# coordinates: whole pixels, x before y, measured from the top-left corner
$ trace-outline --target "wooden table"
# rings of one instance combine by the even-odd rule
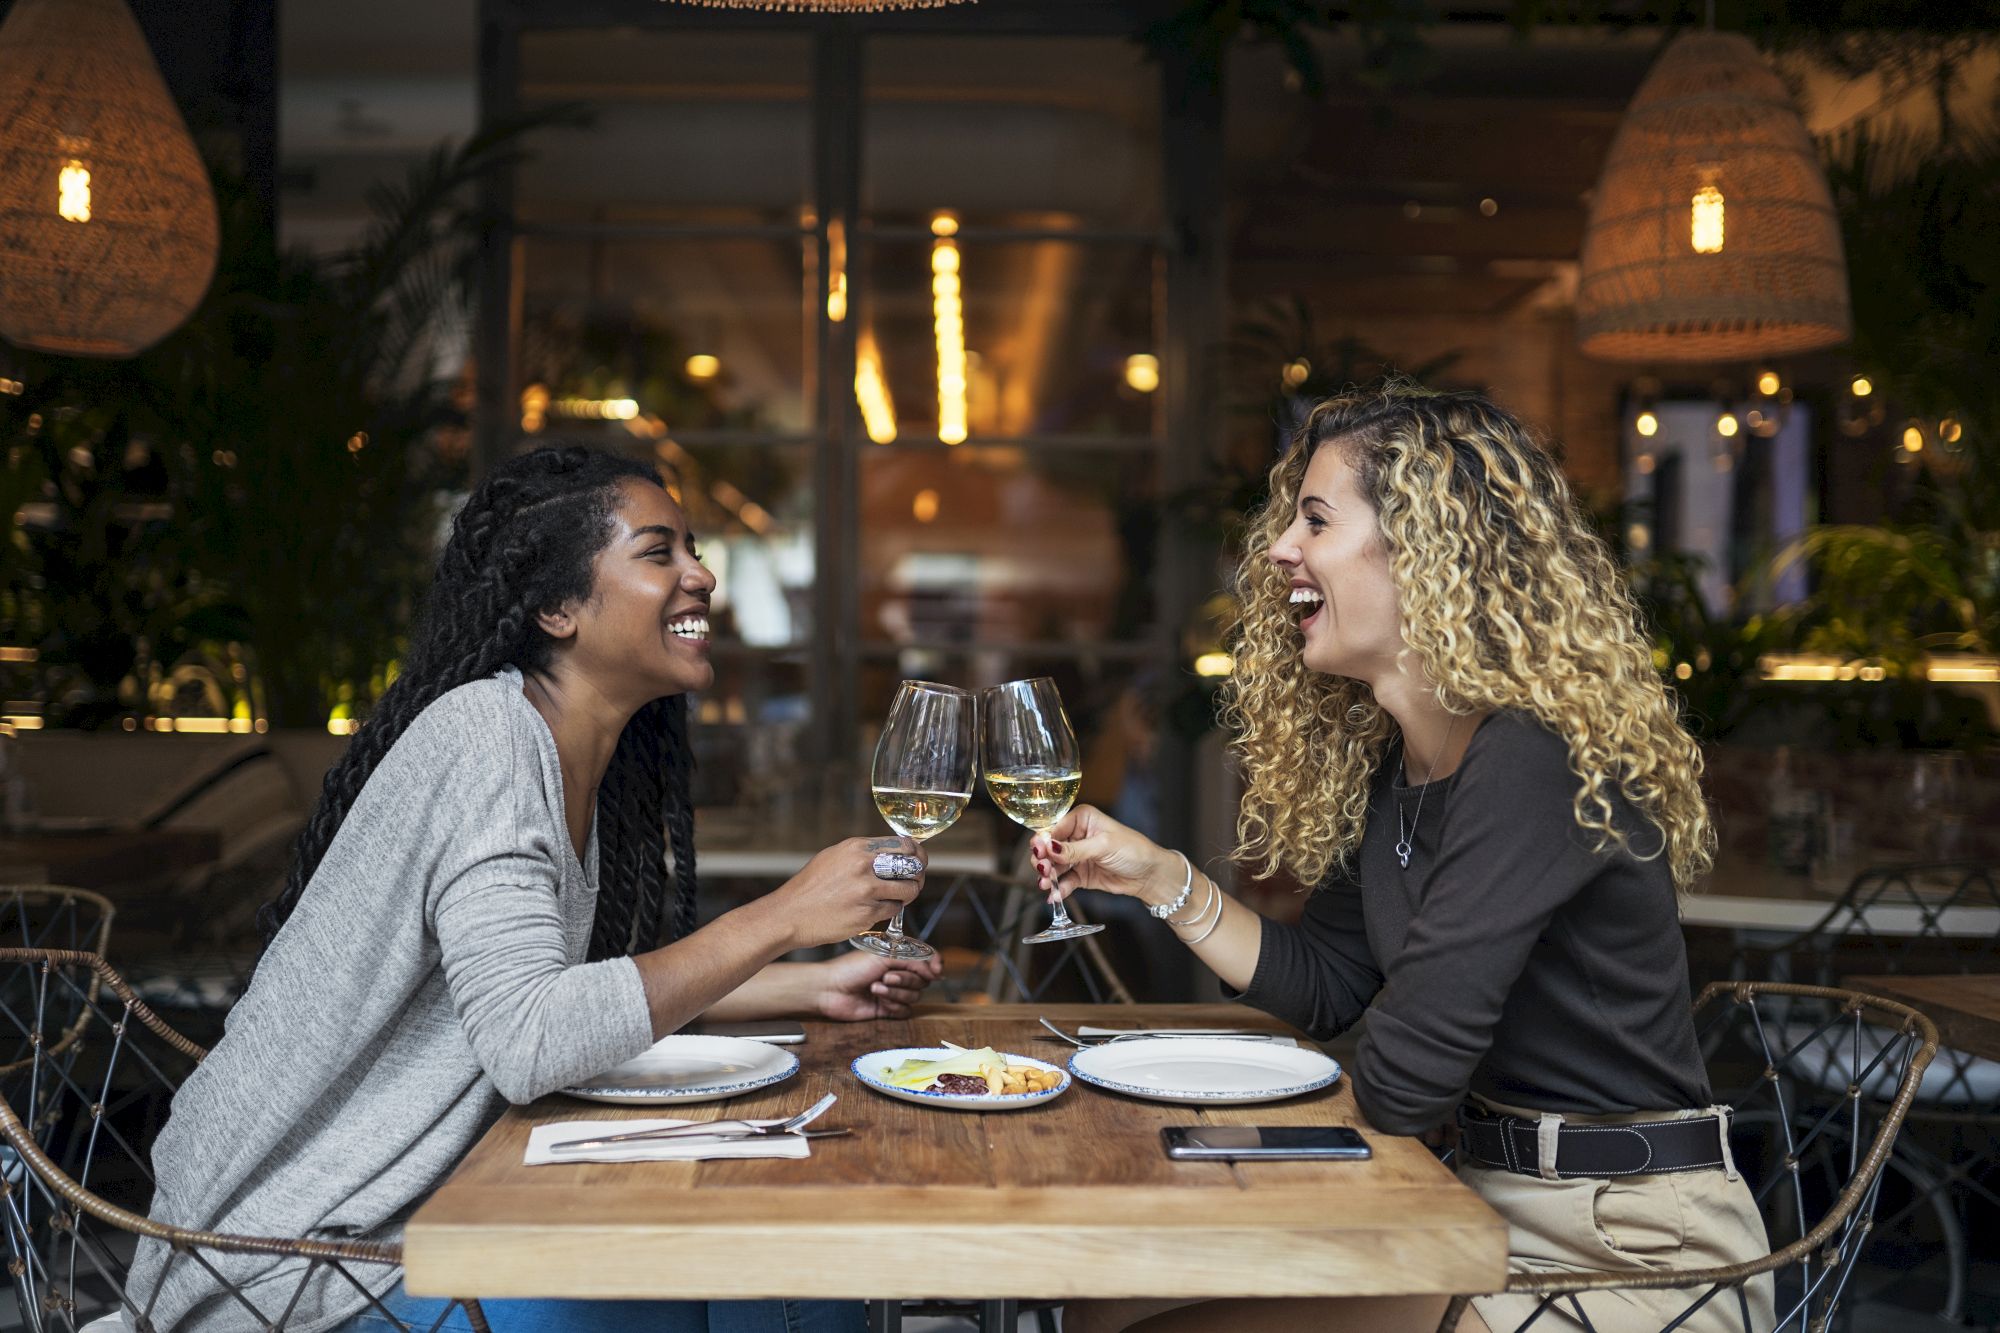
[[[1904,1003],[1924,1013],[1938,1028],[1941,1045],[2000,1062],[2000,974],[1882,975],[1845,977],[1842,984],[1851,989]]]
[[[1031,1038],[1040,1013],[1058,1022],[1283,1028],[1239,1006],[929,1006],[912,1021],[855,1025],[809,1023],[800,1078],[726,1104],[686,1107],[688,1117],[784,1115],[830,1089],[842,1099],[821,1123],[857,1129],[856,1137],[816,1142],[811,1159],[523,1167],[529,1127],[546,1121],[620,1116],[621,1110],[554,1098],[509,1110],[406,1228],[406,1285],[413,1294],[533,1297],[743,1298],[788,1296],[850,1299],[1301,1296],[1488,1292],[1504,1285],[1507,1241],[1505,1223],[1415,1141],[1366,1131],[1375,1155],[1369,1162],[1192,1163],[1167,1160],[1157,1131],[1169,1124],[1361,1124],[1347,1085],[1282,1103],[1204,1110],[1121,1098],[1080,1083],[1043,1106],[991,1115],[931,1109],[879,1096],[850,1077],[849,1061],[870,1050],[951,1040],[1058,1060],[1068,1048]]]
[[[221,835],[217,830],[176,828],[152,830],[125,829],[96,832],[31,832],[0,835],[0,883],[51,883],[98,890],[147,888],[163,885],[183,873],[218,859],[221,851]]]

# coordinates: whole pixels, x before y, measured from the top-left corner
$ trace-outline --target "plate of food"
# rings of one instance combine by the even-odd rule
[[[1250,1104],[1280,1100],[1328,1087],[1340,1077],[1340,1064],[1318,1050],[1226,1038],[1176,1037],[1134,1039],[1103,1044],[1076,1052],[1068,1066],[1076,1076],[1096,1086],[1137,1098],[1184,1104]]]
[[[1029,1057],[999,1052],[991,1048],[965,1048],[947,1043],[940,1047],[896,1048],[873,1052],[855,1059],[850,1066],[853,1077],[873,1090],[894,1098],[944,1109],[985,1111],[1017,1109],[1049,1101],[1068,1089],[1072,1078],[1062,1067]]]
[[[675,1034],[662,1039],[642,1054],[579,1084],[563,1088],[564,1095],[596,1102],[624,1105],[646,1105],[716,1101],[775,1084],[795,1074],[800,1066],[796,1054],[766,1042],[733,1037]]]

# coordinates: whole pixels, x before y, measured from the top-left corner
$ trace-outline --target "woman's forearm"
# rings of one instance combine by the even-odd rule
[[[779,968],[780,981],[760,981],[771,963],[793,947],[792,933],[781,909],[762,897],[730,912],[685,938],[636,958],[656,1038],[670,1034],[704,1013],[719,1019],[737,1019],[780,1011],[735,1012],[735,1000],[747,991],[752,1002],[779,1002],[774,990],[785,977]]]
[[[702,1012],[702,1017],[714,1021],[737,1022],[795,1016],[816,1012],[819,989],[810,964],[774,962],[766,965]]]
[[[1216,881],[1197,870],[1194,877],[1194,889],[1185,908],[1167,921],[1170,928],[1227,985],[1238,992],[1249,989],[1261,952],[1263,920],[1260,914],[1222,891]]]

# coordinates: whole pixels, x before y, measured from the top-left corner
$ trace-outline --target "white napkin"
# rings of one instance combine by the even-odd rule
[[[1216,1028],[1152,1028],[1138,1029],[1080,1025],[1077,1029],[1078,1036],[1087,1038],[1120,1036],[1136,1037],[1147,1036],[1172,1037],[1208,1037],[1220,1039],[1256,1039],[1266,1044],[1298,1047],[1297,1039],[1236,1029]]]
[[[554,1152],[551,1145],[560,1142],[674,1127],[695,1122],[665,1118],[569,1121],[546,1123],[533,1127],[524,1157],[524,1166],[584,1162],[689,1161],[732,1158],[807,1158],[810,1154],[810,1142],[796,1134],[726,1140],[706,1139],[637,1140],[574,1151]],[[779,1124],[777,1118],[750,1122],[761,1125]]]

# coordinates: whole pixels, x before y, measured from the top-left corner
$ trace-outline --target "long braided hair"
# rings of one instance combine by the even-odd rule
[[[285,887],[258,915],[267,946],[294,909],[373,770],[426,706],[454,687],[484,679],[510,663],[526,674],[547,668],[556,644],[537,624],[538,614],[590,596],[594,560],[609,538],[620,482],[635,479],[658,485],[658,475],[646,464],[580,447],[543,448],[503,463],[475,490],[457,516],[406,654],[406,665],[325,779],[319,801],[299,837]],[[676,695],[652,701],[634,714],[620,738],[598,791],[600,885],[589,953],[592,960],[645,951],[661,943],[669,903],[665,854],[671,837],[674,879],[669,939],[683,938],[695,928],[695,888],[691,755],[685,699]]]

